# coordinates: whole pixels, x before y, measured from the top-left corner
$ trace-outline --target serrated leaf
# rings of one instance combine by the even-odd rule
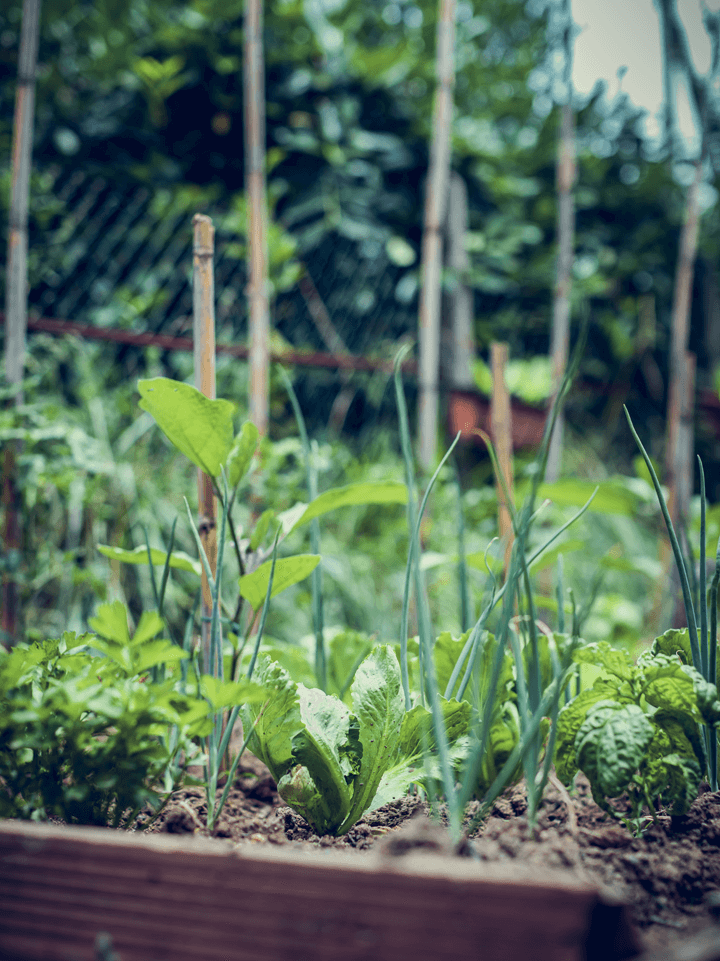
[[[134,673],[140,674],[159,664],[167,664],[187,658],[189,654],[167,639],[161,639],[153,642],[144,643],[142,647],[133,653],[132,666]]]
[[[320,560],[319,555],[304,554],[276,560],[271,597],[273,597],[307,577],[317,566]],[[239,578],[240,593],[256,611],[260,608],[266,597],[272,563],[268,560],[253,572]]]
[[[190,385],[163,377],[138,381],[138,389],[141,396],[140,407],[152,416],[173,445],[209,476],[218,477],[227,460],[233,445],[233,417],[235,405],[226,400],[212,400]]]
[[[99,552],[110,559],[130,564],[139,565],[148,564],[148,553],[146,547],[138,547],[132,550],[128,550],[107,545],[97,544]],[[180,551],[173,551],[170,556],[170,567],[188,571],[200,576],[202,569],[200,561],[194,559],[184,552]],[[157,548],[151,548],[152,564],[159,566],[164,566],[167,556],[167,552]]]
[[[130,642],[127,613],[123,604],[119,600],[111,603],[102,604],[98,607],[95,617],[89,619],[88,623],[98,635],[124,647],[128,646]]]
[[[145,611],[142,614],[132,639],[132,646],[142,645],[164,630],[165,625],[161,616],[155,611],[149,612]]]
[[[236,487],[245,475],[250,465],[258,443],[259,437],[258,429],[252,422],[248,421],[243,424],[234,441],[227,459],[227,467],[228,483],[231,489]]]

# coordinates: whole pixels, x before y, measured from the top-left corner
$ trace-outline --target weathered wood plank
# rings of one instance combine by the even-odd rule
[[[0,823],[0,957],[5,961],[95,961],[94,942],[100,932],[108,933],[122,961],[402,961],[583,961],[593,917],[602,906],[596,889],[559,876],[539,882],[481,862],[418,854],[397,858],[320,851],[244,848],[239,851],[222,842],[11,822]],[[617,961],[632,954],[608,947],[598,961]],[[609,913],[607,924],[618,926],[619,913]],[[613,931],[605,931],[608,946],[613,944]]]

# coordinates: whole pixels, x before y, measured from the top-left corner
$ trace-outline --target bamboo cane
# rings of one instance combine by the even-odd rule
[[[441,273],[443,251],[442,228],[447,197],[450,162],[450,138],[453,104],[455,21],[455,0],[440,0],[438,19],[436,65],[437,82],[433,113],[433,130],[425,205],[422,247],[422,284],[419,312],[419,383],[418,406],[419,458],[422,467],[428,470],[435,464],[437,444],[439,393],[440,319]]]
[[[500,469],[509,495],[513,499],[513,455],[511,402],[505,379],[505,371],[508,359],[508,344],[495,342],[491,346],[491,365],[493,384],[491,403],[491,433]],[[498,520],[500,537],[505,543],[505,570],[509,563],[513,539],[512,519],[501,481],[496,478],[496,486],[498,501]]]
[[[249,295],[250,351],[249,403],[250,418],[262,436],[267,433],[269,412],[269,318],[268,285],[267,218],[265,172],[265,107],[262,0],[246,0],[245,10],[244,91],[245,117],[245,155],[246,189],[248,201]]]
[[[563,20],[562,31],[565,63],[564,78],[567,94],[567,102],[560,107],[560,125],[556,171],[557,197],[557,257],[551,341],[553,389],[555,395],[563,380],[569,355],[572,273],[574,249],[575,209],[573,191],[576,175],[575,140],[575,128],[572,98],[573,23],[569,0],[563,0],[562,12]],[[562,409],[558,415],[549,447],[545,478],[547,482],[554,482],[560,477],[564,428],[564,417]]]
[[[18,78],[13,129],[12,170],[7,257],[5,369],[8,384],[16,388],[12,402],[22,404],[22,385],[26,347],[27,313],[27,232],[35,89],[35,77],[39,36],[40,0],[23,0],[22,20],[18,66]],[[18,444],[7,444],[3,459],[2,503],[4,508],[3,549],[5,568],[2,579],[2,614],[0,622],[3,642],[11,643],[18,635],[18,592],[13,569],[18,560],[21,543],[20,509],[16,473]]]
[[[214,229],[211,218],[197,213],[193,219],[193,317],[195,386],[206,396],[214,400],[216,394],[215,371],[215,338],[213,262],[214,248]],[[198,468],[199,533],[214,576],[216,570],[217,546],[216,508],[211,477]],[[212,601],[209,583],[203,570],[202,577],[202,627],[201,631],[203,664],[204,671],[210,671],[210,619],[212,611]]]

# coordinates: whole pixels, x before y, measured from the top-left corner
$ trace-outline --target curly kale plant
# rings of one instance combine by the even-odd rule
[[[655,640],[651,650],[640,655],[635,664],[626,652],[614,649],[606,642],[588,645],[575,652],[575,660],[602,669],[592,687],[584,690],[559,712],[556,763],[558,776],[568,784],[580,769],[589,779],[595,801],[607,812],[620,817],[610,802],[627,792],[632,810],[628,822],[639,827],[645,807],[653,817],[660,803],[676,816],[686,813],[697,794],[707,766],[701,725],[716,726],[720,721],[720,702],[716,686],[705,681],[699,672],[687,663],[689,652],[688,631],[670,630]]]

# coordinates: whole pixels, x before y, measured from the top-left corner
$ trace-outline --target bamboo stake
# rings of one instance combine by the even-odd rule
[[[22,403],[22,397],[19,387],[22,381],[26,343],[27,309],[27,231],[34,109],[35,79],[39,33],[40,0],[23,0],[23,4],[13,136],[11,193],[7,257],[6,334],[5,360],[6,374],[9,384],[18,386],[15,402]]]
[[[491,433],[500,469],[510,498],[514,497],[513,491],[514,483],[511,403],[505,377],[505,371],[508,359],[508,344],[495,342],[491,346],[491,365],[493,384],[491,403]],[[505,570],[509,563],[513,539],[511,514],[500,480],[496,478],[496,485],[498,504],[499,535],[505,543]]]
[[[470,264],[465,242],[468,229],[468,204],[467,189],[464,179],[454,171],[450,176],[448,191],[448,207],[446,215],[447,247],[446,262],[454,277],[453,285],[446,295],[448,322],[451,347],[447,372],[452,390],[473,390],[475,385],[472,370],[475,357],[475,342],[473,324],[473,298],[471,289],[462,280],[463,273],[469,268]]]
[[[216,399],[215,370],[215,336],[213,263],[214,247],[214,228],[211,220],[207,215],[196,214],[193,219],[193,320],[195,385],[207,398]],[[214,576],[217,562],[217,540],[216,507],[211,477],[198,469],[199,534]],[[209,583],[203,570],[202,577],[202,643],[203,669],[209,673],[212,669],[210,663],[210,619],[212,611],[212,601]]]
[[[554,394],[558,390],[565,374],[569,352],[572,274],[574,247],[575,210],[573,192],[576,175],[575,140],[575,130],[572,95],[573,23],[569,0],[563,0],[563,21],[562,30],[565,62],[564,77],[568,100],[561,108],[556,174],[558,200],[557,217],[557,242],[558,246],[551,341],[552,372]],[[545,478],[547,482],[556,481],[560,475],[562,456],[564,425],[563,410],[559,411],[549,447]]]
[[[682,419],[688,416],[686,408],[689,401],[687,349],[689,338],[692,290],[700,220],[699,193],[702,180],[703,164],[701,158],[696,164],[694,180],[688,191],[685,222],[681,233],[673,303],[668,406],[668,440],[666,454],[666,482],[668,486],[668,507],[674,526],[682,516],[687,516],[691,490],[682,490],[682,479],[687,470],[683,463],[687,453],[687,443],[683,443]]]
[[[418,407],[419,459],[422,467],[429,471],[436,461],[438,427],[441,275],[443,246],[441,233],[447,197],[450,162],[450,139],[453,104],[455,25],[455,0],[440,0],[438,17],[436,65],[437,82],[433,113],[433,131],[425,205],[422,247],[422,285],[419,310],[419,386]]]
[[[31,169],[36,67],[39,36],[40,0],[23,0],[22,19],[18,65],[18,77],[13,128],[12,171],[7,256],[5,370],[8,384],[16,388],[12,402],[19,406],[23,400],[21,387],[25,362],[27,319],[27,268],[29,185]],[[4,508],[3,549],[6,565],[2,579],[2,614],[0,622],[3,642],[13,643],[18,631],[18,591],[13,572],[21,548],[20,493],[17,487],[16,468],[18,444],[7,444],[3,459],[2,503]]]
[[[262,0],[246,0],[245,10],[244,89],[245,123],[245,150],[246,190],[248,201],[248,218],[250,347],[249,410],[250,418],[262,436],[267,433],[269,413],[269,328],[267,226],[267,215],[265,169],[265,104]]]

